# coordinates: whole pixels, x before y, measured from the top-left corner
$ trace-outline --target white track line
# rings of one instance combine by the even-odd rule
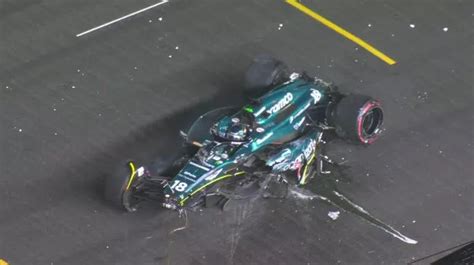
[[[80,37],[84,35],[92,32],[97,30],[115,23],[120,21],[122,20],[138,14],[153,8],[166,3],[170,1],[168,0],[163,0],[160,2],[142,9],[124,16],[114,20],[101,25],[88,30],[83,32],[76,35],[76,37]]]

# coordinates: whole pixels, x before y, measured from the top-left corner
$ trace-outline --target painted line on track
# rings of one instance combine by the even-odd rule
[[[396,64],[396,61],[375,48],[363,40],[344,29],[327,19],[312,10],[304,5],[298,2],[298,0],[286,0],[286,2],[294,7],[300,11],[311,17],[324,25],[357,44],[388,64],[391,65]]]
[[[126,15],[119,18],[103,24],[99,26],[93,28],[83,32],[76,35],[76,37],[80,37],[87,34],[105,27],[120,21],[138,14],[144,12],[148,10],[156,7],[169,2],[169,0],[162,0],[162,1],[152,5],[139,10]]]

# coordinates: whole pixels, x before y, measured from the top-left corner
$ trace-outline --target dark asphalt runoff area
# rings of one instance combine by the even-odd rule
[[[304,0],[304,5],[358,36],[397,61],[396,65],[388,65],[362,48],[283,1],[271,0],[174,0],[81,37],[77,34],[158,2],[149,0],[78,1],[0,0],[0,258],[12,265],[113,264],[218,264],[246,265],[369,264],[403,264],[474,239],[473,68],[473,33],[474,3],[468,0],[367,0],[361,1],[323,0]],[[103,179],[127,158],[146,159],[172,150],[179,142],[178,132],[206,110],[231,104],[240,104],[243,73],[254,56],[263,53],[272,54],[288,63],[294,71],[304,71],[337,84],[342,91],[368,94],[383,101],[386,131],[378,142],[367,148],[338,141],[328,144],[330,157],[347,166],[345,181],[334,181],[338,191],[378,219],[419,243],[407,244],[352,212],[319,200],[296,195],[284,200],[261,199],[224,211],[212,209],[188,213],[187,228],[177,231],[186,221],[174,212],[150,205],[135,213],[126,213],[110,206],[102,199]],[[329,217],[328,212],[341,212],[336,220]],[[319,185],[316,181],[306,188],[310,192]],[[414,264],[429,264],[431,258]]]

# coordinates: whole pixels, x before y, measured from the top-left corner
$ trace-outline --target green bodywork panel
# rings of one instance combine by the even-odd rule
[[[270,146],[281,146],[281,150],[269,158],[266,165],[273,166],[284,160],[287,164],[296,163],[296,159],[307,158],[306,154],[310,148],[315,149],[316,140],[320,134],[319,130],[307,130],[307,112],[319,104],[326,104],[325,96],[327,88],[315,83],[300,79],[295,79],[275,88],[253,102],[237,110],[214,121],[214,129],[217,134],[224,134],[235,118],[244,115],[251,118],[254,127],[248,134],[247,141],[241,142],[221,141],[215,140],[213,134],[209,133],[209,128],[200,140],[203,146],[193,158],[182,168],[165,189],[165,193],[175,198],[182,206],[189,196],[220,180],[242,174],[238,166],[249,157],[260,152]],[[291,169],[291,165],[284,165],[280,164],[275,170]],[[205,118],[207,114],[204,114],[197,122]]]

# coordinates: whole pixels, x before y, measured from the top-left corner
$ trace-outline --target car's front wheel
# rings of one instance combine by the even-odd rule
[[[137,201],[134,197],[133,194],[136,187],[137,179],[137,169],[134,163],[130,161],[128,161],[120,166],[114,174],[110,174],[106,176],[105,183],[105,199],[111,203],[115,206],[126,210],[131,212],[136,210]]]

